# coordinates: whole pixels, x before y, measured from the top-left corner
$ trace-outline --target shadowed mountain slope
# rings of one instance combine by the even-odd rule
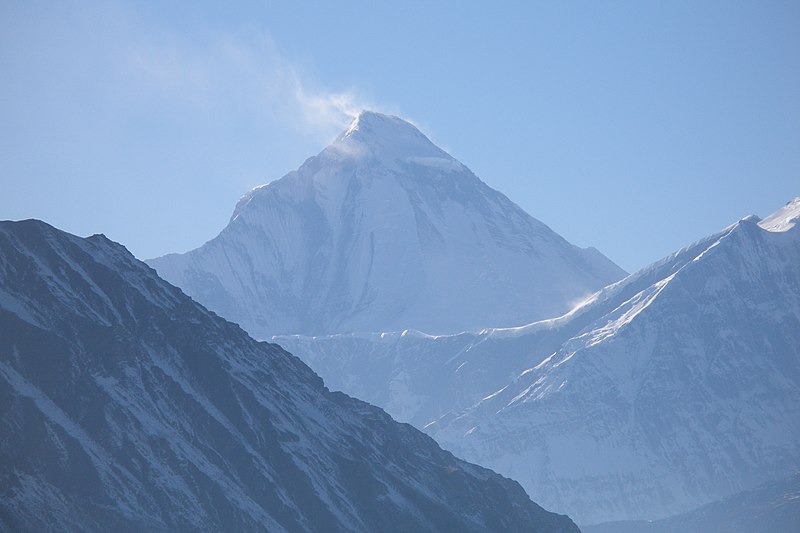
[[[116,244],[99,235],[81,239],[36,221],[0,222],[0,530],[137,531],[578,531],[568,518],[548,513],[530,501],[519,485],[485,469],[458,460],[411,426],[397,423],[379,409],[339,393],[331,393],[307,366],[275,345],[256,342],[236,326],[207,311]]]

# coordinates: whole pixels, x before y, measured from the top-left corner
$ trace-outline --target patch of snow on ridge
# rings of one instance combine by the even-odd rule
[[[784,232],[793,228],[800,218],[800,197],[796,197],[779,210],[759,222],[758,225],[765,230],[775,232]]]
[[[437,169],[447,171],[463,171],[465,167],[458,161],[450,158],[434,157],[410,157],[405,160],[410,163],[437,168]]]

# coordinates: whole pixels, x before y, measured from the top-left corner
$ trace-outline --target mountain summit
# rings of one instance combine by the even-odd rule
[[[369,111],[362,111],[345,131],[340,134],[334,142],[332,149],[360,149],[372,156],[387,161],[395,160],[404,156],[413,157],[427,156],[453,160],[451,156],[435,145],[421,132],[412,124],[395,116],[391,116]]]
[[[465,166],[432,143],[417,127],[397,117],[363,111],[331,145],[282,178],[255,189],[239,201],[228,226],[214,239],[187,254],[173,254],[149,261],[159,274],[219,314],[238,323],[258,338],[284,333],[322,334],[343,332],[417,329],[432,333],[450,333],[493,326],[518,325],[564,312],[577,300],[625,275],[623,271],[597,251],[573,246],[500,193],[487,186]]]

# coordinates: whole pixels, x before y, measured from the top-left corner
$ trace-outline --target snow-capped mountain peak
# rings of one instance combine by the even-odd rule
[[[347,129],[338,136],[331,146],[324,151],[323,155],[332,155],[347,159],[371,159],[379,161],[384,165],[393,166],[397,163],[434,163],[438,162],[451,165],[456,161],[446,152],[434,144],[411,123],[398,117],[370,111],[361,111]]]
[[[800,218],[800,197],[796,197],[783,207],[759,222],[759,226],[769,231],[778,232],[784,232],[794,227]]]
[[[218,313],[236,322],[260,339],[281,333],[315,334],[416,329],[430,333],[452,333],[495,326],[519,325],[565,312],[573,302],[622,277],[625,273],[596,250],[575,247],[490,186],[432,142],[413,125],[397,117],[363,111],[333,144],[284,177],[252,191],[238,203],[228,226],[214,239],[195,251],[151,260],[150,264],[163,276]]]

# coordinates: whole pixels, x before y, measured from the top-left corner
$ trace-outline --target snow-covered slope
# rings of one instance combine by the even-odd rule
[[[759,222],[759,226],[770,231],[783,232],[793,229],[800,219],[800,196],[789,202],[783,207]]]
[[[395,419],[422,428],[444,415],[466,409],[505,385],[518,373],[529,366],[534,354],[549,340],[555,350],[563,333],[545,329],[538,335],[501,335],[505,330],[489,330],[454,335],[432,336],[413,330],[398,332],[342,334],[316,337],[297,335],[275,336],[270,339],[299,357],[321,375],[330,389],[344,391],[353,396],[386,409]]]
[[[381,410],[342,394],[329,392],[318,377],[299,360],[274,345],[254,341],[241,330],[198,305],[118,245],[101,236],[80,239],[36,221],[0,224],[0,531],[578,531],[569,519],[548,513],[530,501],[519,485],[487,470],[458,460],[413,427],[396,423]]]
[[[692,509],[800,467],[800,229],[795,223],[800,213],[800,199],[760,222],[751,216],[596,293],[566,315],[517,328],[487,330],[480,333],[433,337],[414,333],[316,337],[287,336],[274,339],[296,353],[320,373],[329,385],[383,406],[398,419],[410,421],[459,454],[520,481],[532,497],[553,509],[568,509],[580,524],[623,519],[653,519]]]
[[[315,334],[419,329],[431,333],[451,333],[493,326],[519,325],[565,312],[575,301],[624,276],[624,272],[596,250],[576,248],[501,194],[484,184],[470,170],[432,143],[411,124],[393,116],[364,111],[335,142],[287,176],[251,191],[238,203],[228,226],[214,239],[187,254],[171,254],[148,262],[160,275],[212,310],[237,323],[259,339],[275,334]]]

